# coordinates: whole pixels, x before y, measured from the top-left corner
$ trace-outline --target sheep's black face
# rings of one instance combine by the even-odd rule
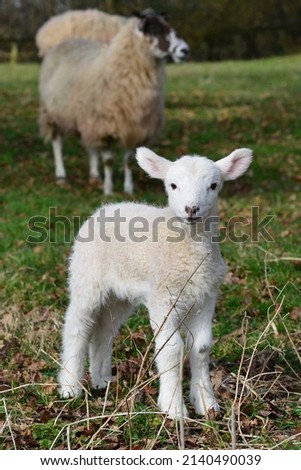
[[[185,41],[181,38],[179,36],[175,30],[170,26],[168,18],[166,15],[160,15],[156,14],[152,11],[147,10],[146,12],[139,15],[140,19],[139,30],[145,35],[151,37],[151,46],[154,56],[160,59],[163,59],[169,56],[176,62],[180,62],[188,58],[189,52],[189,47]]]

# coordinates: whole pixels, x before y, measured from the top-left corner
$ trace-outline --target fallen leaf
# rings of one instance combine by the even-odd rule
[[[241,278],[236,275],[231,271],[229,271],[226,275],[224,280],[224,284],[230,285],[235,284],[245,285],[246,284],[246,280],[242,278]]]
[[[294,320],[300,320],[301,318],[301,307],[294,307],[291,312],[290,315],[291,319]]]

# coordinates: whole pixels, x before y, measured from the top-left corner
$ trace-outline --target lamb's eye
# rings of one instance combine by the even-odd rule
[[[217,187],[217,183],[212,183],[210,187],[211,190],[215,190]]]
[[[175,190],[177,188],[176,184],[172,183],[170,184],[172,185],[170,185],[173,190]]]

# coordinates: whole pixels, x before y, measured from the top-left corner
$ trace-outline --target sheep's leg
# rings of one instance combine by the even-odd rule
[[[106,195],[110,195],[113,193],[113,189],[112,172],[113,160],[111,151],[106,150],[102,152],[102,157],[104,165],[104,194]]]
[[[159,375],[160,386],[159,390],[158,405],[161,411],[167,413],[172,418],[178,418],[182,416],[187,417],[188,413],[183,401],[182,384],[180,363],[183,359],[184,345],[179,331],[176,325],[169,318],[162,321],[162,318],[158,323],[158,320],[162,314],[162,307],[159,314],[159,310],[155,310],[149,306],[151,324],[155,335],[155,340],[156,362]]]
[[[206,415],[211,411],[218,413],[219,406],[214,395],[209,372],[209,357],[212,340],[212,320],[214,312],[215,303],[215,299],[208,299],[205,309],[198,313],[200,314],[185,322],[189,328],[188,339],[188,343],[190,350],[191,381],[190,394],[190,401],[194,406],[197,414]]]
[[[93,328],[93,333],[89,347],[90,365],[90,371],[93,387],[97,389],[101,389],[106,387],[108,382],[111,381],[112,355],[113,338],[117,335],[119,328],[132,312],[133,308],[128,302],[124,301],[125,302],[115,301],[117,302],[112,302],[104,308],[102,308],[97,317],[95,326]]]
[[[130,195],[134,194],[133,193],[133,180],[131,162],[133,155],[132,151],[129,151],[125,153],[124,158],[124,192]]]
[[[57,183],[59,184],[65,181],[66,177],[66,174],[64,166],[62,148],[62,139],[60,135],[55,135],[57,136],[52,139],[52,145],[54,157],[55,169],[55,174]]]
[[[77,299],[71,302],[66,313],[63,331],[63,348],[61,360],[61,369],[59,377],[60,386],[61,386],[60,392],[63,397],[75,397],[80,396],[82,389],[82,383],[84,376],[84,368],[85,360],[88,350],[89,341],[91,337],[93,325],[93,321],[90,307],[85,307],[80,305],[80,301]]]
[[[101,182],[101,178],[99,172],[99,158],[98,151],[94,148],[88,148],[89,159],[90,171],[90,183],[92,183]]]

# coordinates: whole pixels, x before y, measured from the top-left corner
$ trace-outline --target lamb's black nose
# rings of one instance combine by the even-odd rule
[[[190,207],[189,206],[185,206],[185,211],[188,215],[190,219],[191,218],[196,215],[196,214],[199,209],[199,207],[198,206],[194,206]]]

